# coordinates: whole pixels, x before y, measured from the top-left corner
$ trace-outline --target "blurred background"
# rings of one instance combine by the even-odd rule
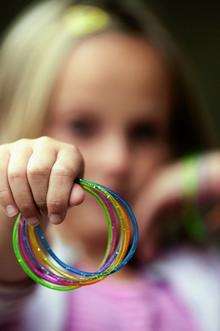
[[[220,1],[212,0],[199,1],[195,0],[187,1],[155,0],[141,0],[150,6],[168,28],[171,32],[180,47],[184,52],[191,63],[195,76],[198,82],[198,86],[201,93],[201,97],[206,109],[213,114],[216,124],[216,130],[220,125],[220,49]],[[1,8],[0,33],[2,34],[14,17],[27,5],[33,2],[29,0],[9,0],[2,2]],[[217,135],[220,137],[220,133]]]

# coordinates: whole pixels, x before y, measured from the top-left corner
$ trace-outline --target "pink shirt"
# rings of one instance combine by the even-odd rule
[[[151,280],[146,277],[140,277],[139,281],[131,282],[116,282],[114,278],[110,277],[109,278],[92,286],[87,286],[71,293],[69,300],[69,317],[67,320],[66,331],[111,331],[115,330],[120,331],[169,331],[173,330],[184,331],[198,331],[192,316],[183,303],[175,295],[166,282]]]
[[[10,287],[0,286],[0,330],[11,331],[113,331],[220,331],[220,325],[220,277],[220,264],[219,251],[208,250],[201,252],[186,248],[165,256],[151,267],[145,269],[136,282],[129,283],[120,281],[111,276],[95,285],[88,286],[72,292],[65,292],[53,291],[40,286],[33,286],[31,282],[29,286]]]

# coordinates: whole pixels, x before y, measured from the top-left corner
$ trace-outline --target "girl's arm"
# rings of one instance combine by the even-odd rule
[[[220,152],[214,152],[206,154],[190,157],[171,164],[160,170],[147,188],[138,198],[136,205],[136,212],[137,216],[140,220],[140,224],[144,227],[142,234],[139,255],[145,260],[152,259],[160,249],[160,239],[167,230],[179,225],[182,221],[187,222],[183,225],[193,235],[200,236],[205,228],[209,234],[214,234],[218,235],[220,227],[220,221],[216,214],[219,215],[220,195]]]

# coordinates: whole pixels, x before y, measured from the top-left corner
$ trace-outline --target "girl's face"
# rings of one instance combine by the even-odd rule
[[[141,38],[117,33],[109,33],[94,37],[82,42],[73,49],[58,78],[52,97],[50,108],[50,119],[45,133],[57,139],[76,145],[80,149],[85,161],[85,178],[89,179],[109,187],[123,196],[132,204],[146,186],[169,156],[169,149],[167,138],[169,115],[171,103],[170,78],[164,61],[160,53]],[[96,240],[99,231],[103,231],[102,223],[96,219],[100,212],[94,205],[93,199],[88,199],[84,206],[75,208],[74,215],[80,213],[85,218],[89,216],[89,220],[75,223],[73,231],[75,235],[87,238],[95,235]],[[93,222],[89,227],[88,222]],[[90,215],[94,216],[92,221]]]

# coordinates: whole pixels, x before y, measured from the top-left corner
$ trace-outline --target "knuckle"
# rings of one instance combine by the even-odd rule
[[[52,213],[62,214],[66,208],[66,204],[64,202],[55,200],[50,200],[52,201],[48,201],[47,206],[47,207],[51,214]]]
[[[37,144],[38,143],[47,144],[47,143],[52,141],[52,139],[50,137],[46,136],[42,136],[36,139]]]
[[[6,201],[10,199],[10,194],[8,189],[0,189],[0,201]]]
[[[15,181],[20,179],[24,179],[26,176],[26,170],[24,169],[15,169],[13,170],[9,170],[8,173],[8,177],[10,181]]]
[[[28,142],[29,140],[25,138],[20,138],[22,139],[18,139],[18,140],[13,143],[15,144],[23,144]]]
[[[30,140],[25,138],[22,138],[18,140],[13,143],[12,144],[13,147],[16,148],[22,146],[24,146],[28,145]]]
[[[23,138],[19,140],[18,140],[11,144],[10,150],[10,154],[15,154],[15,156],[18,152],[22,152],[31,151],[32,149],[30,142],[30,139],[27,139]]]
[[[77,169],[82,171],[83,173],[84,167],[84,159],[80,151],[77,147],[73,145],[69,145],[67,151],[71,156],[72,154],[71,170],[73,173],[73,169],[77,170]]]
[[[66,150],[70,153],[76,154],[80,153],[78,148],[74,145],[70,144],[65,144],[65,146]]]
[[[53,174],[58,177],[71,177],[72,179],[73,173],[73,169],[69,166],[64,166],[60,164],[58,164],[54,166],[52,172],[53,170]]]
[[[68,145],[67,150],[68,153],[72,155],[73,155],[74,159],[74,161],[79,163],[83,162],[83,158],[81,153],[79,149],[74,145]]]
[[[50,174],[50,167],[48,166],[44,166],[33,165],[29,166],[27,171],[28,177],[32,177],[47,176]]]

